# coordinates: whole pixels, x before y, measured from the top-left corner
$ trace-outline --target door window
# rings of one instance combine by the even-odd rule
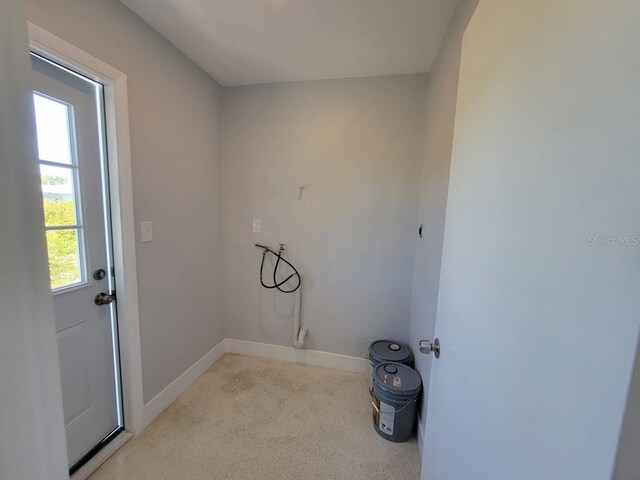
[[[71,106],[35,92],[33,96],[34,103],[42,190],[51,287],[54,291],[78,285],[86,282],[86,269],[84,259],[84,241],[82,217],[79,203],[78,174],[78,164],[75,155],[74,140],[75,136],[73,110]]]

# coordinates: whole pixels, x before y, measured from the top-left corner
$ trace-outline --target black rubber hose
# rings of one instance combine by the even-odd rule
[[[282,257],[281,253],[277,253],[265,246],[256,244],[257,247],[264,249],[260,270],[260,281],[263,287],[269,289],[276,289],[283,293],[292,293],[299,289],[301,285],[301,277],[298,271],[292,264]],[[274,266],[273,275],[273,285],[266,285],[263,279],[263,272],[266,254],[271,253],[277,257],[277,260]],[[288,265],[294,272],[281,282],[277,282],[277,272],[281,261]],[[297,277],[298,282],[295,288],[287,291],[281,287],[294,277]]]

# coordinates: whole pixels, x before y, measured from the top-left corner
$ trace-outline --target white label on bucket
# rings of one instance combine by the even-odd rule
[[[390,405],[380,401],[380,420],[379,427],[380,431],[388,435],[392,435],[393,433],[395,412],[394,408]]]

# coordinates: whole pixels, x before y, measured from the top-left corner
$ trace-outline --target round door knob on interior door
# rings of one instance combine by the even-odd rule
[[[115,295],[112,295],[102,292],[97,295],[96,296],[94,300],[95,304],[100,306],[105,305],[107,305],[111,303],[116,299]]]
[[[434,338],[436,339],[432,342],[429,340],[419,340],[419,348],[421,353],[428,354],[433,353],[436,358],[439,358],[440,354],[440,342],[438,338]]]

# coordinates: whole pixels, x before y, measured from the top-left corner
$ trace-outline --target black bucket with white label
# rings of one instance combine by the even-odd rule
[[[413,433],[416,422],[417,403],[422,389],[422,383],[420,375],[412,368],[404,364],[393,362],[385,362],[375,366],[373,372],[373,388],[372,392],[373,422],[374,428],[378,434],[384,438],[393,442],[404,442],[409,440]]]

